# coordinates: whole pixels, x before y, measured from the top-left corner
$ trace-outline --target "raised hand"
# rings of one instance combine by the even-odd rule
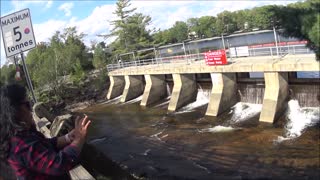
[[[72,133],[72,136],[73,142],[78,142],[83,143],[85,139],[87,134],[87,130],[89,125],[91,122],[92,121],[88,120],[88,116],[86,114],[85,117],[82,119],[79,117],[76,118],[75,123],[75,127]]]

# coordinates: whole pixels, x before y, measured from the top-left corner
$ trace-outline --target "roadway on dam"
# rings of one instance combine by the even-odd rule
[[[109,72],[109,76],[130,75],[160,74],[171,74],[206,73],[212,73],[217,72],[221,73],[236,72],[286,72],[309,71],[320,71],[320,64],[316,59],[314,54],[300,54],[298,55],[288,55],[283,57],[271,56],[249,57],[238,58],[228,59],[228,64],[224,65],[210,66],[206,65],[204,60],[200,60],[196,61],[191,59],[187,60],[171,61],[154,61],[147,65],[139,66],[139,63],[135,66],[120,68]]]

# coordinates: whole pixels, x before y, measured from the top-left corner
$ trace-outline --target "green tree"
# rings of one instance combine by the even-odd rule
[[[231,12],[227,11],[223,11],[217,15],[217,18],[215,26],[215,30],[218,35],[219,35],[223,33],[232,33],[237,30],[237,25],[235,21],[234,14]]]
[[[127,35],[131,32],[128,30],[127,21],[127,20],[130,14],[136,10],[136,8],[131,9],[127,9],[130,7],[130,0],[118,0],[118,2],[116,4],[117,8],[115,12],[114,13],[117,17],[118,19],[111,22],[111,26],[112,24],[114,27],[111,31],[111,33],[107,35],[103,36],[106,38],[114,36],[116,36],[116,40],[114,41],[113,45],[118,51],[119,52],[125,52],[129,50],[128,44],[128,40]]]
[[[202,38],[207,38],[216,35],[215,30],[215,25],[216,21],[215,17],[211,16],[203,16],[199,18],[191,18],[187,20],[187,22],[190,32],[195,32],[197,37]]]
[[[127,24],[129,26],[127,26],[130,33],[127,35],[128,39],[128,49],[131,50],[138,50],[143,48],[150,47],[152,40],[150,34],[151,30],[148,30],[147,27],[151,22],[151,18],[150,16],[146,16],[140,13],[136,13],[133,15],[128,17]]]
[[[319,19],[320,5],[320,1],[316,0],[307,0],[307,1],[295,3],[287,6],[275,6],[268,11],[272,12],[277,20],[279,28],[285,29],[283,35],[290,37],[295,37],[303,40],[307,40],[308,42],[307,46],[311,49],[315,51],[317,60],[320,60],[319,31]]]
[[[91,63],[91,67],[93,63],[89,62],[87,57],[89,53],[83,42],[82,43],[83,34],[78,34],[75,27],[71,27],[63,30],[62,32],[58,31],[51,37],[49,43],[39,43],[36,48],[31,50],[28,54],[26,61],[28,65],[31,76],[35,86],[38,91],[47,90],[52,91],[56,98],[60,98],[64,95],[63,86],[67,83],[73,83],[77,85],[82,79],[84,75],[84,69],[89,67],[88,63]]]
[[[102,44],[98,43],[100,44],[97,44],[94,51],[93,60],[93,66],[97,69],[101,68],[105,66],[106,66],[106,53],[104,51]]]
[[[3,65],[3,67],[1,67],[0,79],[1,83],[2,84],[6,84],[10,82],[14,82],[15,81],[15,77],[16,69],[14,65],[12,64],[8,65]]]
[[[113,50],[114,57],[115,56],[122,53],[135,51],[141,49],[152,46],[152,38],[150,34],[152,30],[148,30],[147,27],[151,22],[151,16],[146,16],[140,13],[132,13],[137,9],[135,8],[130,9],[130,0],[119,0],[116,4],[118,9],[113,13],[117,15],[117,20],[112,21],[110,24],[114,26],[110,34],[103,36],[106,38],[113,36],[117,37],[113,43],[112,41],[111,47]]]
[[[187,23],[186,23],[182,21],[177,21],[173,26],[173,27],[169,29],[169,34],[166,35],[169,37],[170,43],[176,43],[181,42],[187,39],[188,39],[188,28]]]
[[[248,9],[244,10],[240,10],[233,13],[234,14],[234,18],[236,26],[237,31],[238,30],[249,31],[250,26],[252,26],[252,24],[250,24],[250,18],[249,14],[250,10],[246,10]]]
[[[276,25],[277,21],[276,16],[275,18],[275,13],[271,11],[274,7],[278,7],[274,5],[267,5],[269,6],[264,6],[255,8],[250,11],[250,16],[254,18],[251,19],[251,24],[253,28],[266,29],[272,29],[273,25]]]

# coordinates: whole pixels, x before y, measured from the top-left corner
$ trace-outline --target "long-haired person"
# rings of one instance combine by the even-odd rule
[[[75,128],[65,136],[50,138],[45,138],[44,135],[37,131],[32,114],[32,108],[26,94],[26,89],[19,85],[13,84],[5,86],[0,89],[0,157],[1,161],[5,161],[11,166],[15,173],[17,179],[30,179],[34,180],[41,179],[61,179],[62,177],[67,178],[67,172],[74,166],[78,159],[79,155],[84,143],[90,121],[86,115],[83,119],[77,118],[75,122]]]

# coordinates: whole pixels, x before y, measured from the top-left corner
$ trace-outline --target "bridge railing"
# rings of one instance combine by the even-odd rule
[[[176,56],[164,57],[155,58],[132,61],[119,62],[116,64],[111,64],[107,65],[107,68],[108,72],[118,69],[132,67],[136,67],[148,65],[163,64],[171,63],[178,64],[188,64],[204,60],[204,53],[199,53],[195,54],[181,55]],[[289,54],[303,54],[314,53],[314,52],[310,50],[304,45],[299,44],[301,45],[293,45],[279,46],[278,49],[279,56],[283,56]],[[277,56],[277,50],[275,46],[270,47],[248,48],[249,56],[249,57],[260,56]],[[228,49],[226,50],[227,56],[228,57],[233,59],[231,60],[235,60],[237,58],[244,57],[248,57],[246,56],[239,56],[231,55]]]

